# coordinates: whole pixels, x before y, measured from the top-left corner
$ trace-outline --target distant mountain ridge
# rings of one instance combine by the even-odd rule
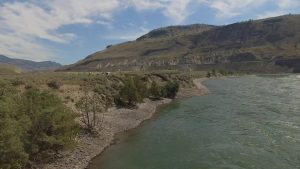
[[[179,36],[183,36],[200,33],[207,31],[213,28],[217,27],[217,26],[201,24],[192,24],[194,25],[180,26],[172,26],[161,28],[156,29],[149,32],[149,33],[138,38],[137,41],[139,41],[149,39],[165,38],[170,37]]]
[[[63,71],[107,71],[130,70],[168,70],[172,69],[181,70],[197,70],[220,69],[225,69],[241,71],[273,73],[280,72],[300,72],[300,15],[285,15],[283,16],[257,20],[251,20],[223,26],[217,26],[198,24],[199,25],[176,26],[161,28],[151,31],[147,34],[142,36],[135,41],[128,42],[112,46],[102,51],[97,52],[74,64],[62,68]]]
[[[11,65],[16,67],[22,70],[23,71],[35,71],[50,70],[54,70],[58,68],[62,67],[62,65],[58,63],[50,61],[37,62],[29,60],[19,59],[10,58],[6,56],[2,55],[0,55],[0,64]]]

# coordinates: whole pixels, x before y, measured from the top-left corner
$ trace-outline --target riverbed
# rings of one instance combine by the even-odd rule
[[[209,88],[211,94],[187,99],[174,102],[160,109],[153,118],[145,123],[140,127],[118,136],[116,144],[111,146],[98,157],[94,159],[88,168],[93,169],[220,169],[296,169],[300,167],[300,75],[267,75],[265,76],[250,76],[207,80],[203,83]]]

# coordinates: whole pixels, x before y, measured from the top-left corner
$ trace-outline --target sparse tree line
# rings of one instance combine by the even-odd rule
[[[206,77],[210,78],[212,77],[227,76],[233,76],[235,73],[236,72],[224,70],[220,69],[220,70],[213,69],[210,71],[208,71]]]
[[[13,169],[30,168],[34,164],[49,160],[59,151],[76,145],[76,139],[81,128],[93,134],[101,129],[104,121],[104,112],[114,105],[120,108],[134,108],[146,98],[155,100],[163,98],[175,98],[179,88],[179,82],[171,81],[160,84],[154,81],[149,83],[138,76],[126,76],[115,94],[111,97],[104,93],[87,91],[76,104],[79,115],[71,111],[55,93],[50,91],[42,91],[33,86],[25,88],[23,92],[16,90],[16,86],[22,84],[20,80],[13,81],[13,83],[9,84],[0,81],[0,169]],[[55,89],[59,89],[62,84],[55,81],[52,81],[47,84],[49,88]],[[81,126],[76,121],[77,117],[81,119]]]
[[[163,98],[169,98],[173,99],[177,96],[176,95],[179,90],[179,83],[175,81],[169,81],[165,84],[160,86],[157,82],[153,81],[152,81],[150,86],[147,86],[147,83],[143,81],[138,77],[127,77],[129,78],[125,79],[124,84],[121,88],[118,95],[116,96],[115,97],[114,101],[117,107],[134,107],[139,103],[143,102],[143,99],[146,98],[155,99],[155,100]]]

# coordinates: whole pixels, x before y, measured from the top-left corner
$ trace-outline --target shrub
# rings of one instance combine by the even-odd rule
[[[32,89],[33,87],[33,85],[31,84],[26,84],[24,88],[28,90],[28,89]]]
[[[24,139],[26,132],[26,127],[21,127],[24,126],[31,125],[25,121],[29,118],[27,118],[18,113],[18,103],[14,100],[16,95],[16,91],[10,90],[5,89],[7,88],[1,88],[2,90],[0,97],[0,108],[1,106],[0,113],[0,169],[16,169],[21,168],[27,163],[28,159],[28,154],[25,150]]]
[[[209,78],[212,76],[211,72],[207,72],[206,77]]]
[[[135,107],[137,103],[138,103],[142,102],[145,97],[146,95],[147,97],[147,90],[146,86],[140,79],[134,78],[131,76],[124,81],[124,86],[120,89],[119,94],[119,95],[115,97],[115,104],[120,107]]]
[[[154,81],[153,81],[149,90],[150,96],[154,98],[155,99],[161,99],[159,98],[164,97],[165,93],[165,92],[164,88],[160,86]]]
[[[141,101],[145,98],[149,96],[149,92],[147,87],[144,81],[146,79],[141,78],[137,76],[136,75],[133,79],[134,83],[135,87],[136,85],[137,91],[140,95],[142,100]]]
[[[19,78],[15,78],[17,79],[13,79],[11,82],[11,83],[13,86],[17,86],[24,85],[25,84],[24,80],[23,80]]]
[[[173,82],[169,81],[164,88],[164,93],[165,91],[164,95],[165,97],[174,99],[176,97],[177,93],[179,90],[179,83],[177,81]]]
[[[168,98],[174,99],[176,97],[177,93],[179,90],[179,84],[176,80],[175,82],[170,81],[164,86],[160,86],[155,82],[152,83],[150,89],[149,88],[150,94],[150,96],[156,98],[154,99],[159,99],[163,97]]]
[[[97,132],[96,130],[97,128],[102,129],[101,127],[103,123],[104,115],[104,109],[105,109],[101,102],[102,102],[101,96],[98,94],[88,95],[88,93],[84,93],[86,94],[76,103],[76,107],[80,110],[81,114],[81,119],[86,128],[88,132],[96,134]]]
[[[56,151],[64,148],[72,144],[76,135],[78,125],[75,122],[75,114],[65,107],[61,100],[55,95],[51,94],[47,92],[43,92],[33,89],[26,92],[22,97],[23,104],[21,106],[20,112],[24,112],[29,118],[31,122],[31,127],[29,128],[28,137],[27,152],[34,158],[40,154],[47,153],[48,150],[52,150]]]
[[[49,88],[55,89],[59,89],[61,87],[61,83],[60,83],[57,81],[52,81],[47,84]]]
[[[24,132],[17,121],[9,117],[1,117],[0,124],[1,129],[0,130],[0,157],[1,155],[0,162],[0,168],[3,169],[16,169],[21,168],[27,163],[28,159],[28,155],[25,151],[24,147],[24,143],[22,139]]]
[[[20,96],[18,92],[5,90],[0,97],[0,168],[9,169],[18,169],[24,167],[29,160],[34,161],[41,160],[44,156],[49,154],[49,152],[54,152],[68,147],[74,143],[78,127],[75,121],[75,115],[68,109],[64,105],[58,97],[52,94],[34,89],[30,89]]]

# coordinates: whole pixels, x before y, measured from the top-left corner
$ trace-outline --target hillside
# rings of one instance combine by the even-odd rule
[[[19,59],[15,59],[11,58],[1,55],[0,56],[0,64],[11,65],[20,69],[23,71],[33,71],[50,70],[54,70],[61,67],[62,65],[55,62],[48,61],[40,62],[36,62],[28,60]]]
[[[130,70],[148,70],[169,69],[190,70],[225,69],[240,71],[272,73],[281,72],[300,72],[300,15],[287,15],[278,17],[252,21],[253,20],[222,26],[196,25],[161,28],[150,32],[134,41],[112,46],[103,51],[97,52],[78,62],[62,69],[68,71],[107,71]]]
[[[0,75],[12,75],[21,73],[21,70],[16,67],[9,65],[5,64],[1,64],[0,62]]]

